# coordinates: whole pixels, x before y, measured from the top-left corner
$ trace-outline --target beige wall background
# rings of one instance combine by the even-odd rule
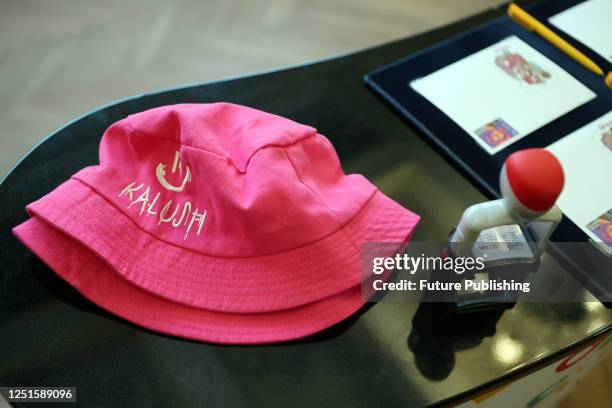
[[[139,0],[76,1],[72,0],[0,0],[0,178],[33,145],[59,126],[99,105],[142,92],[189,83],[213,80],[310,61],[378,44],[434,28],[501,4],[501,0]],[[612,397],[608,390],[612,365],[609,359],[583,381],[563,406],[612,407]]]

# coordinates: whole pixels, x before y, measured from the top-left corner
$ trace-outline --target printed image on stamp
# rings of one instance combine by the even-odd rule
[[[612,124],[609,124],[609,126],[601,131],[601,141],[605,147],[607,147],[611,152],[612,150]]]
[[[604,242],[612,244],[612,209],[609,210],[587,225],[587,228]]]
[[[528,85],[540,84],[544,83],[551,78],[551,74],[533,62],[528,60],[519,53],[513,52],[508,48],[504,48],[498,52],[498,54],[495,59],[495,64],[511,77]]]
[[[501,145],[512,139],[512,137],[519,133],[501,118],[497,118],[475,131],[476,135],[491,147],[496,147]]]

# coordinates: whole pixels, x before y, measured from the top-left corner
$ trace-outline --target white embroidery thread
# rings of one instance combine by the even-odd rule
[[[161,194],[160,192],[155,193],[153,200],[150,199],[152,187],[136,181],[130,183],[122,189],[118,195],[120,197],[126,196],[129,202],[126,208],[129,209],[135,205],[140,204],[139,212],[139,216],[157,216],[157,225],[164,223],[168,224],[174,228],[185,228],[183,240],[186,240],[190,233],[194,224],[197,225],[196,235],[200,235],[207,213],[206,209],[202,212],[189,201],[182,203],[177,201],[171,215],[167,216],[170,209],[173,203],[173,199],[167,200],[164,204],[157,205]],[[180,186],[175,186],[169,183],[165,178],[165,164],[159,163],[156,168],[156,175],[158,180],[163,187],[170,191],[179,192],[183,191],[187,183],[191,181],[191,172],[188,166],[186,166],[185,176]],[[180,157],[180,153],[176,150],[171,173],[175,173],[178,167],[179,175],[183,173]],[[141,193],[135,198],[137,192]],[[162,210],[157,211],[158,207]]]
[[[165,172],[166,165],[160,162],[156,168],[156,175],[158,180],[163,187],[170,191],[179,192],[183,191],[187,183],[191,181],[191,173],[190,168],[186,165],[186,173],[180,186],[175,186],[169,183],[166,179],[166,170]],[[173,175],[176,171],[178,165],[179,170],[179,174],[182,175],[182,164],[180,158],[180,152],[176,150],[171,173],[172,172]]]

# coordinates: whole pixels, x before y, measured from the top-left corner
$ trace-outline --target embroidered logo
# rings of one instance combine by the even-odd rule
[[[118,196],[127,198],[129,202],[126,208],[129,209],[135,206],[139,209],[139,216],[156,216],[158,225],[165,223],[174,228],[182,228],[186,229],[182,240],[186,240],[193,228],[196,227],[196,235],[200,235],[203,226],[206,218],[207,210],[201,211],[189,201],[182,202],[177,199],[171,212],[175,199],[169,199],[164,204],[158,203],[162,192],[152,192],[152,186],[147,185],[143,182],[134,181],[130,183],[121,190]],[[179,174],[183,178],[181,184],[175,185],[169,182],[166,178],[166,166],[161,161],[156,167],[155,172],[158,182],[167,190],[174,192],[182,192],[192,179],[189,167],[185,165],[185,173],[183,177],[183,167],[180,156],[180,153],[176,150],[172,167],[171,173],[175,174],[178,169]]]
[[[160,162],[156,168],[156,175],[158,180],[163,187],[170,191],[179,192],[183,191],[187,183],[191,181],[191,172],[189,167],[185,166],[186,169],[184,178],[179,186],[175,186],[169,183],[166,179],[166,170],[165,172],[166,165]],[[179,174],[183,175],[182,174],[182,163],[180,159],[180,152],[176,150],[171,173],[174,174],[178,166]]]

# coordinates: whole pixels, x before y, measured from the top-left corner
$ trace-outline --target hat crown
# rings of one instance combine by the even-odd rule
[[[249,161],[258,150],[268,147],[280,147],[292,144],[306,137],[316,134],[316,129],[297,123],[286,118],[243,106],[227,103],[216,103],[212,104],[186,104],[166,106],[128,116],[127,123],[134,131],[148,137],[174,140],[184,146],[225,157],[242,173],[246,172]]]
[[[110,200],[119,211],[130,218],[143,229],[164,241],[210,255],[247,257],[269,255],[293,249],[320,239],[338,230],[355,216],[377,189],[360,175],[345,175],[331,143],[315,129],[278,116],[241,106],[226,103],[170,105],[135,114],[112,125],[104,134],[100,149],[100,165],[85,169],[73,176]]]

